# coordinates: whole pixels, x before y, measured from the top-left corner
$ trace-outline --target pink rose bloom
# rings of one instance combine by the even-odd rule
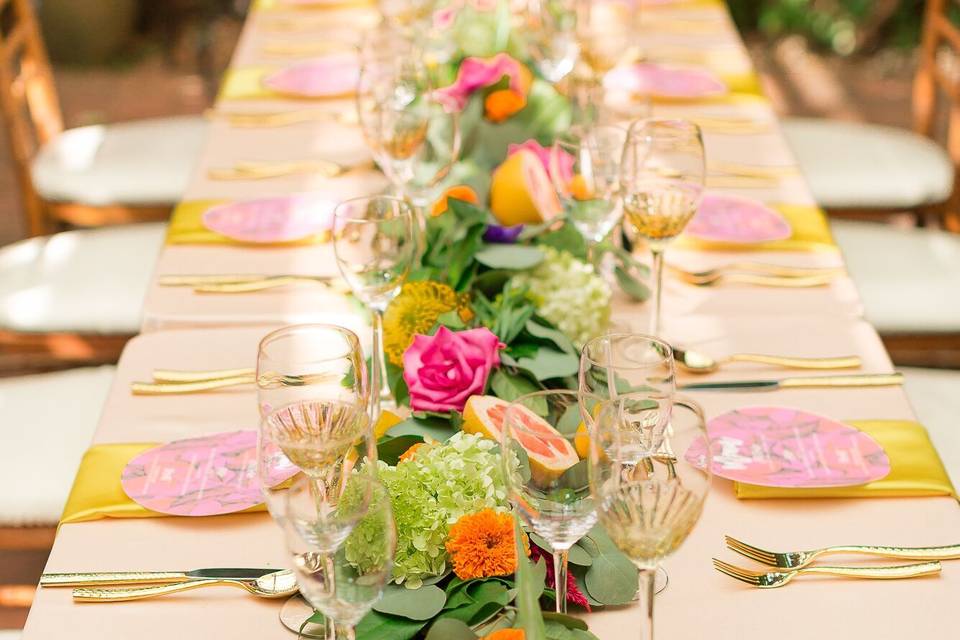
[[[452,85],[433,91],[435,98],[442,104],[448,112],[463,110],[470,96],[476,91],[498,83],[505,76],[509,78],[509,88],[518,94],[527,95],[532,77],[528,69],[506,53],[500,53],[490,58],[467,57],[461,63],[455,80]]]
[[[521,150],[529,150],[537,156],[551,180],[562,185],[568,184],[573,179],[573,168],[575,160],[571,154],[558,148],[556,144],[548,148],[542,146],[535,139],[530,139],[521,144],[509,144],[507,153],[508,157]],[[551,154],[555,149],[558,154],[558,165],[556,173],[551,166]]]
[[[498,337],[485,327],[454,332],[442,326],[433,336],[415,335],[413,342],[403,354],[404,378],[409,390],[411,408],[416,411],[447,412],[453,410],[462,411],[468,398],[472,395],[483,393],[492,368],[500,364],[499,349],[504,348]]]

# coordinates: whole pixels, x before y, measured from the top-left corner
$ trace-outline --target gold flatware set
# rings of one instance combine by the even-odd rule
[[[358,118],[355,110],[337,111],[322,109],[294,109],[285,111],[257,112],[247,112],[210,110],[205,114],[209,119],[223,120],[233,127],[240,128],[261,128],[280,127],[309,122],[332,122],[343,125],[358,125]]]
[[[736,362],[745,362],[770,365],[784,368],[801,369],[815,369],[826,370],[850,368],[859,368],[863,362],[856,356],[849,356],[814,358],[789,357],[747,353],[732,354],[722,359],[716,359],[706,354],[700,352],[674,347],[673,351],[676,364],[683,370],[690,373],[711,373],[717,370],[724,364]]]
[[[332,277],[303,274],[233,274],[211,275],[202,274],[192,275],[163,275],[158,277],[158,285],[165,287],[191,287],[195,293],[212,293],[223,294],[256,292],[301,283],[315,283],[341,293],[348,293],[348,288],[340,280]]]
[[[261,161],[239,161],[231,167],[223,168],[212,168],[207,171],[207,177],[212,180],[225,181],[254,180],[270,179],[298,175],[317,174],[326,178],[334,178],[353,171],[368,170],[374,166],[369,162],[358,165],[350,166],[327,160],[304,160],[302,161],[281,161],[277,162]]]
[[[286,386],[301,386],[318,383],[330,377],[326,374],[295,376],[263,375],[258,379],[253,368],[229,369],[201,371],[188,371],[161,369],[153,370],[153,382],[131,382],[131,392],[135,395],[163,395],[190,394],[252,384]]]
[[[724,284],[744,284],[767,287],[794,288],[803,288],[827,286],[845,272],[840,268],[800,268],[749,262],[740,262],[704,270],[690,271],[668,264],[667,269],[685,283],[701,287],[706,287]]]

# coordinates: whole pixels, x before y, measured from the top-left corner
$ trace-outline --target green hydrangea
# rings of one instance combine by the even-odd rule
[[[542,245],[541,250],[547,255],[541,263],[529,271],[515,276],[512,281],[512,286],[529,288],[528,294],[536,307],[539,314],[552,323],[580,347],[608,326],[609,321],[612,293],[607,283],[597,274],[592,266],[579,260],[569,253]]]
[[[478,435],[460,432],[441,444],[423,446],[417,450],[416,455],[393,466],[378,461],[378,474],[390,497],[397,530],[397,549],[394,568],[394,580],[413,588],[419,587],[425,578],[442,574],[446,568],[447,553],[444,547],[450,526],[462,516],[486,508],[505,509],[507,505],[505,488],[497,443]],[[378,534],[376,521],[361,522],[347,541],[345,551],[347,559],[362,569],[379,561],[376,555],[370,555],[374,545],[364,543]]]

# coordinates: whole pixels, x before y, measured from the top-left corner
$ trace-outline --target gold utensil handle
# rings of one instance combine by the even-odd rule
[[[719,267],[718,271],[725,272],[733,272],[740,271],[762,275],[789,277],[816,276],[832,276],[842,274],[843,270],[838,267],[799,267],[753,262],[737,262]]]
[[[871,374],[835,376],[801,377],[784,379],[780,383],[781,388],[856,387],[887,386],[898,386],[903,384],[903,375],[898,373],[890,374]]]
[[[40,585],[46,587],[68,587],[84,585],[99,586],[138,583],[176,583],[188,580],[188,576],[182,572],[75,572],[73,573],[44,573],[40,579]]]
[[[248,293],[266,290],[300,282],[312,282],[325,285],[324,281],[315,278],[291,276],[282,276],[263,279],[258,281],[229,283],[206,284],[194,287],[194,291],[198,293]]]
[[[153,379],[158,382],[173,382],[178,383],[193,382],[197,382],[242,376],[254,376],[256,371],[252,368],[238,368],[236,369],[204,370],[196,371],[161,369],[153,369]]]
[[[190,287],[208,284],[218,284],[252,282],[259,281],[270,277],[269,275],[249,274],[200,274],[196,275],[160,275],[157,280],[160,286],[179,286]]]
[[[733,175],[756,177],[777,178],[795,176],[799,174],[797,167],[789,165],[758,165],[730,162],[709,163],[708,169],[714,170],[718,172]]]
[[[804,288],[824,286],[829,285],[835,278],[835,274],[826,274],[791,277],[783,277],[768,275],[737,273],[725,273],[720,277],[723,282],[746,284],[768,287],[785,288]]]
[[[893,566],[871,567],[812,566],[797,570],[801,573],[813,573],[835,575],[857,578],[876,579],[897,579],[917,577],[936,574],[940,572],[942,567],[939,561]]]
[[[144,599],[186,591],[211,586],[237,586],[244,588],[241,582],[227,580],[192,580],[173,584],[126,588],[80,588],[74,589],[72,594],[75,601],[82,602],[118,602]]]
[[[131,383],[131,390],[134,395],[160,395],[189,394],[254,383],[256,379],[254,375],[243,375],[226,378],[193,382],[175,383],[151,383],[135,382]]]
[[[861,366],[861,359],[856,356],[833,357],[827,358],[807,358],[774,356],[758,354],[745,353],[731,355],[728,360],[738,362],[749,362],[779,366],[788,368],[807,369],[830,369],[857,368]]]
[[[930,547],[897,547],[864,545],[842,546],[834,546],[823,549],[822,553],[846,553],[921,560],[941,560],[960,559],[960,544]]]

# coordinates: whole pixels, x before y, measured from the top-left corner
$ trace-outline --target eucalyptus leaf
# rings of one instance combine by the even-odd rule
[[[578,355],[578,351],[568,336],[559,330],[551,327],[546,326],[535,320],[531,319],[526,322],[525,329],[530,335],[551,342],[555,345],[562,351],[569,353]]]
[[[559,488],[564,489],[571,489],[578,492],[582,492],[589,486],[588,469],[589,460],[581,460],[565,470],[556,483]]]
[[[491,378],[491,388],[497,397],[508,402],[512,402],[521,396],[538,391],[541,389],[526,376],[510,373],[503,369],[498,369]],[[549,411],[546,399],[542,396],[526,400],[525,405],[539,415],[546,416]]]
[[[473,258],[485,266],[495,269],[523,270],[531,268],[541,263],[546,256],[540,249],[531,246],[519,245],[488,244],[474,254]]]
[[[403,369],[387,361],[386,365],[388,385],[398,405],[406,404],[409,400],[409,394],[407,386],[403,377]]]
[[[575,544],[569,549],[568,562],[573,565],[587,567],[591,565],[593,560],[591,556],[579,544]],[[549,553],[553,553],[552,545],[543,537],[531,531],[527,534],[535,544]]]
[[[552,612],[544,612],[543,615],[545,622],[555,622],[561,624],[569,629],[574,629],[587,630],[588,626],[587,623],[573,616]]]
[[[399,423],[390,429],[390,434],[395,437],[407,435],[415,435],[420,436],[424,439],[431,439],[444,442],[457,432],[457,429],[452,426],[450,421],[435,417],[429,418],[421,418],[411,417]]]
[[[382,614],[376,611],[370,611],[357,625],[355,631],[357,640],[408,640],[416,636],[427,623],[426,621],[418,621]]]
[[[634,564],[619,550],[600,525],[598,523],[579,543],[593,558],[593,562],[584,575],[584,585],[587,593],[595,600],[605,605],[627,604],[633,600],[638,588],[639,572]]]
[[[388,585],[385,589],[382,598],[373,605],[373,609],[381,613],[393,615],[415,620],[426,621],[431,619],[441,611],[446,601],[446,595],[444,591],[435,585],[425,586],[415,589],[409,589],[401,585]]]
[[[394,436],[391,434],[380,439],[377,445],[377,458],[389,465],[394,466],[398,463],[399,457],[411,447],[418,443],[424,442],[422,436],[413,434],[400,436]]]
[[[561,415],[556,424],[556,429],[561,433],[568,436],[575,434],[580,425],[583,421],[580,411],[579,403],[575,403],[568,406]]]
[[[517,360],[517,367],[529,372],[538,380],[544,380],[563,377],[576,374],[579,369],[579,359],[573,354],[546,347],[540,347],[532,357],[525,357]]]
[[[620,287],[628,296],[637,301],[644,301],[648,299],[651,293],[649,288],[620,266],[616,266],[614,270],[617,281]]]
[[[476,640],[478,637],[467,624],[459,620],[450,618],[440,618],[430,628],[424,640]]]
[[[587,254],[587,245],[582,235],[570,223],[566,223],[559,228],[550,231],[537,237],[535,241],[538,245],[550,246],[560,251],[565,251],[580,260],[586,260]]]

